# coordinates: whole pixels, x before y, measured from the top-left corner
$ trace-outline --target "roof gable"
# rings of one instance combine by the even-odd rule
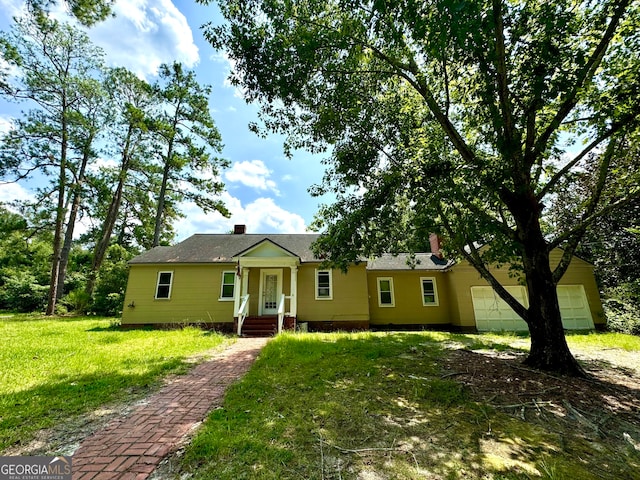
[[[258,257],[263,258],[286,257],[298,257],[298,255],[279,245],[269,238],[265,238],[259,242],[240,252],[235,256],[240,257]]]

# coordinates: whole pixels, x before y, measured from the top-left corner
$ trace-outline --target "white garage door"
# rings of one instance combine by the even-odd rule
[[[495,293],[491,287],[483,286],[473,286],[471,291],[475,317],[478,331],[518,331],[527,330],[526,323]],[[594,326],[583,285],[559,285],[557,289],[559,303],[563,325],[565,329],[593,329]],[[522,286],[511,286],[505,287],[523,306],[528,307],[526,289]]]
[[[562,319],[563,325],[565,329],[593,329],[594,325],[585,292],[582,285],[559,285],[557,288],[558,298]]]
[[[477,329],[480,331],[518,331],[527,330],[527,325],[494,291],[492,287],[484,286],[475,286],[471,288],[472,298]],[[528,305],[525,286],[509,286],[505,289],[524,306],[528,308]]]

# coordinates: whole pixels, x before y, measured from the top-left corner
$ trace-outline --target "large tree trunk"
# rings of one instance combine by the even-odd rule
[[[120,174],[119,183],[113,195],[101,233],[101,236],[96,245],[93,257],[91,270],[87,279],[86,292],[91,296],[94,290],[98,272],[104,260],[105,255],[111,241],[111,237],[115,226],[121,204],[126,174],[126,167],[124,167]]]
[[[67,268],[71,250],[73,243],[73,238],[77,217],[80,207],[80,203],[82,199],[82,191],[85,178],[85,173],[90,155],[88,149],[85,150],[76,182],[72,187],[73,195],[63,246],[62,246],[58,277],[58,283],[56,295],[58,301],[64,294],[64,286],[66,278]],[[92,140],[88,141],[90,145]]]
[[[549,262],[549,256],[545,247],[530,251],[525,248],[524,261],[529,300],[528,323],[531,339],[530,352],[524,363],[534,368],[576,376],[584,376],[585,372],[572,355],[567,344],[562,323],[556,288]]]
[[[165,200],[169,178],[171,172],[172,166],[173,148],[174,136],[170,137],[168,144],[167,152],[164,165],[162,181],[158,199],[155,222],[153,244],[152,246],[155,247],[159,245],[163,224],[163,219],[165,207]],[[174,129],[177,122],[178,121],[174,121]]]
[[[516,215],[520,240],[523,247],[522,254],[523,267],[528,290],[529,306],[526,319],[531,337],[531,348],[525,364],[538,369],[557,372],[574,376],[585,376],[585,372],[572,355],[567,345],[559,307],[556,286],[550,264],[549,248],[542,232],[539,220],[539,212],[542,207],[531,194],[528,202],[521,202],[519,206],[513,210]]]
[[[66,108],[63,106],[62,117],[62,135],[60,159],[60,166],[58,184],[58,198],[56,212],[56,218],[53,245],[52,264],[48,297],[48,301],[46,311],[46,315],[54,315],[57,301],[58,281],[60,270],[61,254],[63,237],[64,223],[66,212],[65,205],[66,183],[66,170],[68,138],[67,122],[66,117]],[[64,100],[62,105],[66,105],[66,100]]]
[[[169,160],[165,164],[162,182],[158,198],[157,208],[156,213],[154,230],[153,247],[155,247],[159,245],[161,233],[162,233],[163,220],[165,205],[165,199],[170,169]]]

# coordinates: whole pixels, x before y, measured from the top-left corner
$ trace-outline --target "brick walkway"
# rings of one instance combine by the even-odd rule
[[[146,479],[154,470],[165,456],[178,449],[188,433],[216,406],[220,405],[226,388],[248,371],[253,362],[268,339],[264,338],[239,338],[235,343],[211,360],[198,365],[185,375],[180,376],[147,399],[145,403],[133,411],[129,416],[115,420],[104,429],[87,438],[73,455],[73,480],[105,480],[109,479],[138,480]]]

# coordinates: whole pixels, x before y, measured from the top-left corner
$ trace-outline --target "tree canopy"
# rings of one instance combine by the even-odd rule
[[[640,90],[640,5],[634,0],[556,0],[541,2],[518,0],[353,1],[219,0],[226,25],[205,27],[206,36],[215,47],[227,50],[236,67],[231,80],[244,91],[248,100],[260,102],[265,129],[287,134],[289,146],[327,152],[325,181],[311,190],[316,194],[332,192],[337,200],[320,211],[316,224],[326,233],[317,244],[317,251],[342,267],[362,256],[424,246],[430,232],[443,234],[449,254],[468,260],[530,327],[532,346],[527,362],[536,367],[578,374],[582,371],[566,347],[555,289],[589,225],[639,197],[638,171],[623,168],[637,149]],[[578,172],[589,172],[593,189],[574,206],[574,221],[561,227],[546,220],[552,205]],[[522,306],[490,273],[489,264],[509,262],[519,268],[528,287],[529,307]],[[558,266],[549,264],[549,252],[558,246],[565,250]]]
[[[9,32],[0,32],[0,93],[5,99],[22,103],[26,108],[0,136],[0,179],[2,183],[32,181],[33,198],[14,202],[10,206],[27,225],[20,232],[30,232],[29,237],[47,239],[51,246],[49,282],[27,271],[30,267],[39,271],[42,267],[19,261],[25,271],[0,270],[0,298],[6,278],[15,277],[14,291],[29,290],[29,302],[15,302],[16,294],[3,304],[40,306],[41,288],[49,285],[47,313],[54,314],[58,299],[71,294],[86,307],[95,289],[100,295],[121,294],[125,261],[140,249],[171,241],[176,234],[170,222],[181,215],[181,202],[191,201],[205,210],[227,212],[218,195],[223,189],[218,170],[226,161],[213,155],[221,150],[221,140],[209,110],[210,88],[200,85],[193,72],[185,71],[180,63],[161,66],[160,80],[151,85],[122,68],[107,68],[102,64],[103,52],[92,44],[81,28],[51,19],[42,8],[32,8],[25,17],[17,19]],[[115,281],[106,284],[101,276],[121,280],[118,291],[112,291]],[[81,219],[86,232],[81,237],[76,228]],[[101,305],[113,305],[116,301],[101,301]],[[68,265],[73,271],[67,276]]]

